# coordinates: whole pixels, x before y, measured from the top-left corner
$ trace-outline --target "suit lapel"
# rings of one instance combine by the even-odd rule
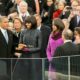
[[[5,40],[4,36],[1,31],[0,29],[0,37],[3,37],[1,38],[5,45],[5,42],[7,44],[6,40]]]
[[[7,29],[8,37],[8,44],[12,43],[11,42],[12,36],[8,30]]]

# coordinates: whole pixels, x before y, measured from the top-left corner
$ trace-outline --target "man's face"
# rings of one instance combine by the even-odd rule
[[[8,23],[8,19],[7,18],[3,18],[2,22],[1,23],[1,27],[5,29],[7,29],[9,25]]]
[[[25,13],[27,10],[27,5],[23,4],[22,5],[21,3],[20,8],[21,13]]]
[[[78,7],[78,2],[74,1],[73,1],[71,5],[72,8],[75,9],[76,9],[77,5]]]

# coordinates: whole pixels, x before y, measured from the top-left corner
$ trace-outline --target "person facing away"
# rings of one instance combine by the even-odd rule
[[[58,47],[55,51],[55,55],[53,56],[66,56],[77,55],[78,53],[78,48],[72,41],[73,36],[73,32],[71,30],[67,29],[66,31],[65,29],[62,33],[62,36],[64,43],[63,45]]]

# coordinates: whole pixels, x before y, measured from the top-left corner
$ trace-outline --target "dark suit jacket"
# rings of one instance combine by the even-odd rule
[[[77,16],[75,16],[71,19],[69,28],[73,31],[74,31],[74,28],[79,26],[77,23]]]
[[[46,56],[46,49],[48,42],[49,36],[51,32],[51,31],[50,27],[43,25],[42,24],[40,31],[41,31],[42,39],[41,52],[40,56],[42,57],[40,58],[45,58]]]
[[[78,44],[77,45],[79,52],[80,54],[80,43]]]
[[[67,56],[74,55],[78,55],[78,48],[75,44],[71,42],[69,42],[65,43],[65,44],[61,46],[56,49],[54,57],[55,56]]]
[[[8,44],[7,44],[5,39],[1,31],[0,32],[0,58],[7,58],[11,57],[11,52],[13,39],[12,33],[8,30],[7,29],[9,40]]]
[[[69,67],[68,62],[68,57],[62,57],[61,56],[65,56],[78,55],[79,54],[78,49],[78,48],[75,44],[71,42],[68,42],[64,44],[56,49],[54,57],[55,56],[59,56],[61,57],[56,58],[53,58],[51,62],[53,67],[54,65],[56,69],[56,71],[57,71],[64,74],[68,74],[68,65]],[[80,67],[79,69],[80,65],[80,61],[79,63],[80,59],[80,56],[75,57],[77,56],[73,57],[70,57],[70,71],[71,75],[80,75]]]

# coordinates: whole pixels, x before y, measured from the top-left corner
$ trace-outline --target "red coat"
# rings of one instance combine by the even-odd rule
[[[59,9],[53,13],[53,15],[52,19],[57,18],[59,17],[62,12],[62,10],[59,10]]]

